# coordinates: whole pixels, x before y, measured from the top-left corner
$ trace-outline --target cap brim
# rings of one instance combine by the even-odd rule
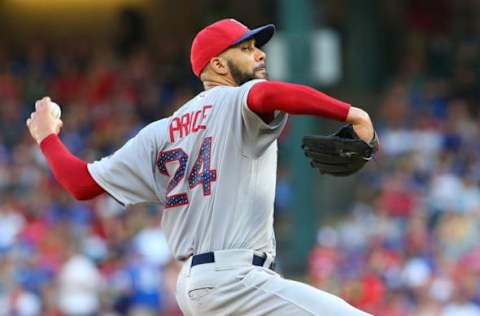
[[[261,47],[269,41],[273,36],[275,32],[275,26],[272,24],[267,24],[269,25],[262,26],[252,30],[246,33],[233,43],[232,42],[231,46],[234,46],[246,40],[251,38],[255,38],[257,47]]]

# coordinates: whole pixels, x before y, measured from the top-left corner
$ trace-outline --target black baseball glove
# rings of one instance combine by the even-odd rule
[[[367,162],[373,158],[378,149],[378,139],[375,132],[373,139],[368,143],[358,137],[351,124],[344,126],[332,135],[325,136],[317,135],[312,135],[304,136],[302,146],[306,156],[311,159],[311,166],[317,169],[323,174],[329,174],[335,176],[348,176],[360,170]]]

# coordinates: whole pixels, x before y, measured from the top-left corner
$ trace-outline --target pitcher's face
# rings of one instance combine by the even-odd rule
[[[230,73],[236,84],[240,86],[244,83],[254,79],[267,79],[268,74],[267,74],[265,61],[266,55],[262,50],[255,46],[255,39],[249,39],[225,51],[222,55],[227,61]]]

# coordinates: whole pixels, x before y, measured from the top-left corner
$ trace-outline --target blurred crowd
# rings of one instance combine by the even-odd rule
[[[161,211],[153,206],[145,206],[123,209],[107,196],[88,202],[75,202],[55,181],[38,147],[28,133],[24,122],[33,110],[35,100],[46,94],[62,106],[64,125],[61,136],[70,151],[87,161],[93,161],[111,153],[147,123],[165,116],[191,96],[194,90],[164,79],[165,71],[157,72],[158,66],[145,50],[140,49],[125,56],[115,55],[113,49],[92,51],[66,45],[51,52],[40,45],[32,45],[25,54],[0,51],[0,311],[1,315],[180,315],[174,299],[174,293],[178,264],[173,260],[160,227]]]
[[[309,263],[309,280],[313,285],[340,295],[353,304],[376,315],[401,316],[480,316],[480,78],[480,29],[477,21],[466,19],[455,28],[447,26],[451,20],[446,12],[443,24],[428,23],[428,16],[442,13],[442,5],[436,4],[434,12],[418,9],[410,22],[405,51],[395,74],[380,98],[379,111],[375,117],[381,144],[381,152],[359,176],[352,207],[347,216],[319,229],[317,246],[311,252]],[[476,15],[473,10],[467,17]]]

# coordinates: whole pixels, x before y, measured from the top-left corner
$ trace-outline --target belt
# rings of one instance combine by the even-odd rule
[[[214,263],[215,259],[214,252],[208,252],[192,256],[191,267],[202,264],[210,263]],[[252,264],[256,266],[263,266],[266,260],[266,257],[261,257],[257,255],[253,254]],[[268,268],[272,270],[276,269],[275,268],[275,264],[273,261]]]

